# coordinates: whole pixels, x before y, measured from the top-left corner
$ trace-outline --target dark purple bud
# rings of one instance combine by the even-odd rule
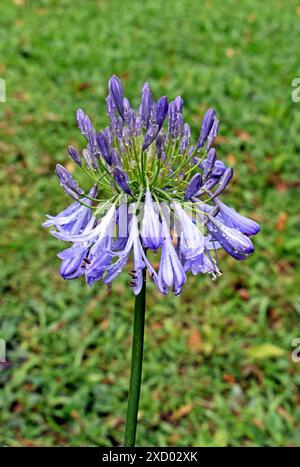
[[[201,188],[197,194],[196,192],[196,196],[200,196],[210,191],[219,181],[219,177],[212,177],[208,179]]]
[[[70,156],[75,163],[80,166],[82,166],[82,162],[80,156],[78,152],[72,145],[68,146],[68,152]]]
[[[230,255],[239,260],[243,260],[248,256],[253,253],[254,249],[253,245],[250,239],[238,230],[227,226],[209,215],[208,217],[210,221],[207,225],[207,227],[212,236],[221,244],[225,251],[227,251]]]
[[[113,174],[116,182],[123,192],[124,192],[129,195],[133,194],[132,193],[131,190],[129,186],[129,180],[128,176],[124,170],[119,167],[115,167],[113,170]]]
[[[82,195],[85,193],[84,192],[78,184],[77,182],[67,170],[62,165],[58,164],[56,166],[56,170],[55,170],[60,182],[60,184],[66,192],[68,194],[73,197],[73,198],[78,199],[78,195]]]
[[[78,109],[76,113],[76,117],[78,125],[78,126],[82,134],[88,139],[90,131],[93,130],[93,126],[90,119],[89,118],[84,112],[82,109]]]
[[[232,208],[228,206],[223,203],[217,198],[215,198],[214,202],[220,212],[221,218],[223,223],[228,226],[236,229],[240,231],[243,235],[251,236],[257,234],[260,230],[260,226],[254,221],[240,214]]]
[[[231,168],[227,168],[219,180],[219,182],[218,186],[213,195],[215,197],[220,195],[225,189],[229,183],[233,176],[233,169]]]
[[[177,115],[176,105],[174,101],[172,101],[169,106],[168,115],[168,131],[169,135],[173,137],[175,132],[176,122],[176,113]]]
[[[165,134],[161,133],[159,133],[156,139],[156,148],[158,160],[159,159],[165,158],[164,147],[165,138],[166,138]]]
[[[217,176],[219,177],[225,172],[226,168],[226,166],[224,162],[219,160],[216,160],[214,166],[213,170],[212,175],[217,177]]]
[[[121,117],[118,117],[117,121],[116,122],[116,132],[118,137],[122,138],[122,134],[124,123]]]
[[[153,99],[151,91],[148,83],[145,83],[142,89],[142,98],[140,110],[141,117],[143,126],[146,128],[148,128],[153,107]]]
[[[104,131],[103,131],[98,134],[97,139],[98,145],[100,149],[102,155],[104,159],[107,163],[109,165],[111,165],[110,143],[106,132]]]
[[[106,112],[108,116],[111,120],[115,118],[116,107],[115,106],[114,101],[111,95],[112,94],[109,94],[106,99]]]
[[[183,132],[183,136],[186,137],[189,141],[191,133],[189,124],[185,123],[184,125]]]
[[[183,100],[181,96],[177,96],[174,101],[176,108],[177,112],[182,113],[183,105]]]
[[[218,133],[219,125],[219,120],[216,118],[215,118],[210,132],[207,138],[207,141],[206,150],[209,150],[212,146],[213,145]]]
[[[146,133],[144,141],[142,147],[142,151],[145,151],[152,143],[156,138],[158,134],[160,129],[158,125],[156,124],[150,125]]]
[[[202,177],[200,173],[196,173],[191,179],[184,197],[185,202],[186,201],[192,198],[199,190],[202,184]]]
[[[209,109],[204,116],[201,129],[200,136],[197,145],[198,149],[199,148],[203,147],[206,140],[212,128],[214,121],[216,115],[214,110],[213,109]]]
[[[183,118],[181,114],[179,113],[178,112],[176,116],[175,131],[175,136],[177,139],[180,135],[181,137],[183,126]]]
[[[89,134],[88,141],[88,150],[97,158],[99,158],[100,154],[98,145],[97,140],[97,135],[95,130],[93,129],[92,129]]]
[[[213,170],[216,160],[216,152],[214,148],[211,148],[208,153],[206,159],[204,159],[200,165],[200,166],[203,171],[203,175],[206,179],[210,175]]]
[[[111,165],[114,166],[122,166],[122,161],[120,157],[119,152],[118,153],[117,149],[113,148],[111,152]]]
[[[142,121],[140,116],[136,116],[136,119],[134,128],[134,132],[135,136],[140,136],[142,128]]]
[[[163,96],[157,101],[156,106],[156,122],[160,130],[168,113],[168,100],[166,96]]]
[[[109,83],[109,90],[112,97],[115,105],[122,119],[124,119],[124,110],[123,95],[123,91],[120,79],[116,76],[114,75],[110,78]]]

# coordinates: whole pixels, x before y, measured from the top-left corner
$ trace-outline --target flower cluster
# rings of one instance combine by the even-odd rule
[[[109,81],[109,92],[106,102],[106,109],[110,124],[98,134],[87,115],[80,108],[76,115],[79,128],[86,141],[86,146],[80,154],[72,145],[67,148],[70,156],[92,181],[92,188],[87,192],[82,189],[70,173],[59,163],[55,169],[61,185],[74,202],[57,216],[48,216],[44,227],[56,227],[50,232],[57,238],[72,244],[58,255],[62,261],[60,271],[63,279],[73,279],[83,275],[89,285],[100,280],[109,285],[120,274],[132,255],[133,266],[130,283],[136,295],[140,292],[143,281],[143,269],[147,269],[161,292],[165,294],[170,290],[179,295],[187,278],[186,274],[210,273],[213,279],[220,275],[216,251],[221,248],[238,260],[246,259],[254,250],[250,237],[259,232],[259,224],[238,213],[219,199],[232,178],[233,170],[218,159],[213,146],[218,132],[219,122],[213,109],[209,109],[204,116],[197,144],[191,144],[191,133],[189,125],[183,119],[183,99],[179,96],[169,103],[167,97],[163,96],[155,102],[148,82],[143,85],[140,108],[136,112],[123,95],[121,81],[113,75]],[[147,254],[149,250],[161,252],[158,270],[154,269]]]

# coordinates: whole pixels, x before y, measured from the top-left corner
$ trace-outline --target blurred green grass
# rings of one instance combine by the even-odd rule
[[[58,243],[41,228],[45,213],[56,213],[68,203],[53,173],[55,162],[67,162],[66,147],[71,143],[82,148],[82,140],[74,122],[75,111],[80,106],[89,114],[98,129],[105,124],[105,101],[107,80],[113,72],[122,78],[127,97],[137,106],[142,82],[150,82],[156,97],[166,93],[171,99],[180,93],[184,98],[186,119],[191,121],[195,139],[203,113],[210,105],[215,108],[222,123],[218,154],[235,168],[234,184],[225,199],[242,212],[255,218],[262,224],[262,233],[255,239],[256,253],[246,263],[238,263],[225,256],[222,260],[224,276],[214,284],[207,277],[191,278],[180,298],[162,297],[149,283],[144,366],[137,444],[149,446],[300,446],[299,424],[300,420],[300,365],[291,361],[291,341],[299,335],[299,260],[300,250],[298,197],[299,193],[300,105],[291,101],[291,81],[299,75],[298,51],[300,7],[297,2],[217,0],[204,2],[179,0],[107,1],[3,0],[0,7],[0,77],[6,80],[8,102],[0,104],[1,206],[0,337],[6,340],[11,369],[0,369],[1,446],[92,445],[110,446],[122,444],[128,386],[133,298],[124,273],[110,292],[99,284],[90,289],[81,281],[65,282],[58,275]]]

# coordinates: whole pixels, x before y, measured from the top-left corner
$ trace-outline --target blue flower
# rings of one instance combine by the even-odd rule
[[[253,253],[254,249],[251,237],[260,231],[259,225],[223,203],[220,197],[229,186],[233,176],[233,170],[218,158],[213,146],[218,133],[219,123],[214,110],[210,109],[205,113],[197,143],[192,143],[190,126],[184,121],[183,100],[180,95],[169,103],[167,97],[163,96],[154,101],[149,84],[144,83],[140,105],[137,112],[132,108],[128,99],[124,96],[121,81],[116,75],[109,79],[109,93],[106,100],[106,111],[110,124],[97,133],[89,118],[81,108],[76,114],[78,126],[85,139],[85,146],[79,151],[72,146],[68,146],[68,153],[76,165],[90,180],[92,188],[88,190],[83,189],[67,169],[57,163],[56,170],[60,184],[66,193],[75,201],[56,216],[48,216],[43,225],[51,228],[51,234],[59,240],[69,242],[69,246],[58,254],[61,261],[60,275],[67,280],[84,276],[89,286],[100,280],[109,286],[120,274],[128,263],[132,262],[130,284],[135,294],[140,293],[146,269],[159,290],[166,295],[170,289],[176,295],[180,293],[187,279],[187,274],[209,274],[213,280],[221,275],[216,251],[221,248],[238,260],[243,260]],[[160,252],[160,262],[157,272],[151,263],[152,253],[148,251]]]

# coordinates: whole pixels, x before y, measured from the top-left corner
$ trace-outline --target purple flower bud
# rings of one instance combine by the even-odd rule
[[[143,87],[142,90],[142,98],[140,110],[141,117],[144,128],[148,128],[152,111],[153,107],[153,100],[151,91],[148,83],[146,82]]]
[[[200,173],[196,173],[191,179],[184,197],[185,202],[186,201],[192,198],[199,190],[202,184],[202,177]]]
[[[174,101],[177,112],[182,113],[183,105],[183,100],[181,96],[177,96]]]
[[[160,130],[168,113],[168,100],[166,96],[163,96],[157,101],[156,106],[156,122],[159,128]]]
[[[219,177],[213,177],[213,176],[207,180],[201,188],[196,194],[195,196],[200,196],[210,191],[219,181]]]
[[[124,192],[129,195],[133,194],[132,193],[131,190],[129,186],[129,180],[128,176],[124,170],[119,167],[115,167],[113,170],[113,174],[116,182],[123,192]]]
[[[177,112],[176,105],[174,101],[173,101],[169,104],[168,117],[168,131],[169,135],[173,137],[175,132],[176,124],[176,118]]]
[[[210,175],[213,170],[215,164],[216,158],[216,152],[214,148],[211,148],[208,153],[207,156],[207,158],[203,160],[200,166],[203,170],[203,176],[206,178]]]
[[[99,158],[100,154],[98,145],[97,140],[97,135],[95,130],[93,129],[92,129],[89,134],[88,141],[88,149],[91,154],[96,158]]]
[[[197,145],[198,148],[202,148],[210,132],[214,122],[215,116],[216,115],[214,110],[213,109],[209,109],[204,116],[203,120],[199,139]]]
[[[109,90],[112,97],[115,105],[122,119],[124,119],[124,110],[123,95],[123,91],[120,79],[116,76],[114,75],[110,78],[109,83]]]
[[[219,184],[213,195],[215,197],[220,195],[225,189],[229,183],[233,176],[233,169],[231,168],[227,168],[221,177],[219,181]]]
[[[122,166],[122,161],[120,157],[119,152],[118,153],[117,149],[113,148],[111,152],[111,165],[114,166]]]
[[[212,217],[213,216],[207,215],[210,221],[207,225],[207,227],[212,236],[213,236],[230,255],[239,260],[247,259],[245,258],[253,253],[254,249],[253,245],[250,239],[237,230],[233,228],[229,227]]]
[[[251,236],[257,234],[260,230],[260,226],[254,221],[240,214],[234,209],[226,205],[216,198],[214,201],[216,205],[219,209],[220,216],[223,223],[228,226],[235,229],[239,230],[243,234]]]
[[[106,99],[106,112],[111,121],[115,119],[115,115],[116,109],[113,98],[112,98],[111,94],[109,94]]]
[[[68,146],[68,152],[73,161],[79,166],[82,166],[82,162],[80,156],[78,152],[72,145]]]
[[[156,138],[158,134],[160,129],[158,125],[156,124],[152,124],[154,125],[150,125],[146,133],[144,141],[142,147],[142,151],[145,151],[152,143]]]
[[[216,118],[215,118],[210,132],[207,138],[207,141],[206,150],[209,150],[212,146],[213,145],[218,133],[219,125],[219,120]]]
[[[130,104],[128,99],[127,98],[123,98],[123,101],[124,111],[128,113],[130,110]]]
[[[59,178],[60,184],[68,195],[69,195],[75,199],[78,199],[78,195],[82,195],[85,193],[84,192],[78,184],[77,182],[67,170],[62,165],[58,164],[56,166],[56,174],[57,174]]]
[[[158,160],[159,159],[165,158],[164,147],[165,138],[166,138],[165,134],[161,133],[159,133],[156,139],[156,148]]]
[[[98,145],[100,149],[102,155],[108,165],[112,165],[111,164],[110,143],[106,132],[104,131],[103,131],[98,134],[97,139]]]
[[[213,161],[215,154],[215,149],[211,148],[208,153],[207,158],[202,161],[199,167],[203,170],[203,174],[207,179],[210,174],[214,177],[219,177],[224,173],[226,169],[226,165],[222,161],[218,160]]]
[[[191,132],[189,124],[185,123],[183,129],[183,136],[187,138],[188,141],[188,143],[190,138]]]
[[[212,173],[212,175],[216,177],[220,177],[225,172],[226,168],[226,166],[224,162],[219,160],[216,160],[214,166]]]
[[[181,137],[183,129],[183,119],[182,114],[178,113],[177,115],[176,122],[176,138]]]
[[[89,118],[84,112],[82,109],[78,109],[76,113],[76,117],[78,125],[78,126],[81,132],[85,137],[87,139],[88,139],[90,131],[93,130],[93,126],[90,119]]]
[[[98,169],[98,163],[96,158],[93,153],[88,149],[84,149],[82,153],[82,155],[88,169]]]

